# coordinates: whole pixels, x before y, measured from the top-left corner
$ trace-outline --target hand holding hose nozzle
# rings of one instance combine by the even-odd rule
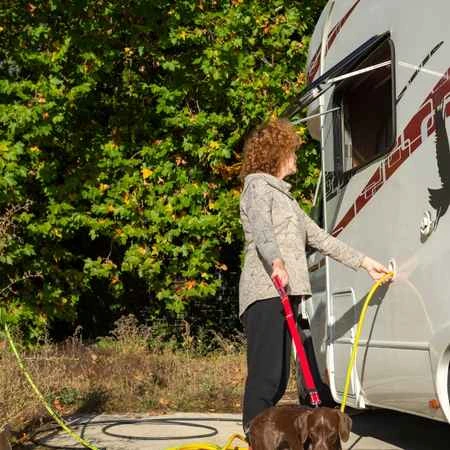
[[[365,256],[362,261],[361,266],[363,268],[367,271],[374,281],[377,281],[382,279],[391,271],[382,264],[375,260],[367,256]],[[388,280],[386,278],[383,282]]]

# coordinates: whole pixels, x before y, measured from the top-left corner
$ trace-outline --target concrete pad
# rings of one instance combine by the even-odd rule
[[[114,415],[80,416],[70,422],[73,429],[85,439],[99,447],[114,450],[124,449],[131,450],[156,450],[165,449],[195,442],[205,442],[223,446],[231,435],[235,433],[242,434],[241,415],[235,414],[180,413],[179,413],[169,415],[157,416],[131,415]],[[53,448],[80,448],[80,444],[74,443],[70,437],[58,432],[59,433],[40,434],[35,440],[42,444],[36,449]],[[244,442],[236,440],[236,445],[245,446]]]
[[[162,450],[196,442],[206,442],[223,446],[231,435],[235,433],[242,434],[241,415],[235,414],[176,413],[161,416],[127,415],[114,415],[80,416],[71,421],[76,431],[99,448],[105,448],[109,450]],[[381,410],[376,410],[353,415],[353,430],[350,440],[342,446],[344,450],[444,450],[450,448],[450,425],[410,415]],[[42,433],[35,439],[41,443],[34,450],[73,448],[80,448],[79,444],[75,443],[60,432]],[[235,441],[235,445],[244,446],[243,442]]]

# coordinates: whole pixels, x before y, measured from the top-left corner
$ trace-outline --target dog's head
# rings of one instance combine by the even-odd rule
[[[349,439],[352,423],[349,416],[336,409],[322,407],[322,408],[313,409],[301,414],[296,418],[295,425],[299,434],[300,440],[304,446],[307,442],[306,450],[341,450],[341,438],[344,442]]]

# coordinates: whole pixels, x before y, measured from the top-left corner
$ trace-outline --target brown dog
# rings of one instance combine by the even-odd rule
[[[12,450],[12,448],[10,442],[9,443],[10,433],[9,426],[5,425],[3,429],[0,429],[0,450]]]
[[[250,428],[250,443],[252,450],[280,450],[284,449],[295,450],[341,450],[341,439],[346,442],[349,438],[352,423],[350,418],[338,410],[324,407],[311,409],[295,405],[287,405],[278,407],[272,407],[265,410],[253,419]]]

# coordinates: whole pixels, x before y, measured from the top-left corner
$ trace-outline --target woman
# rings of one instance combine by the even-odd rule
[[[285,322],[282,306],[272,280],[275,276],[279,276],[296,308],[302,296],[311,296],[305,249],[306,245],[312,247],[355,270],[363,267],[375,281],[389,271],[381,264],[366,256],[330,235],[316,224],[299,206],[290,192],[291,185],[283,180],[286,176],[296,173],[296,151],[301,142],[292,124],[288,120],[274,119],[264,126],[254,131],[245,142],[241,178],[245,180],[240,202],[240,214],[245,236],[245,258],[239,286],[239,314],[244,326],[247,339],[247,365],[248,371],[243,404],[243,424],[246,434],[251,420],[263,410],[276,404],[284,394],[289,376],[291,341]]]

